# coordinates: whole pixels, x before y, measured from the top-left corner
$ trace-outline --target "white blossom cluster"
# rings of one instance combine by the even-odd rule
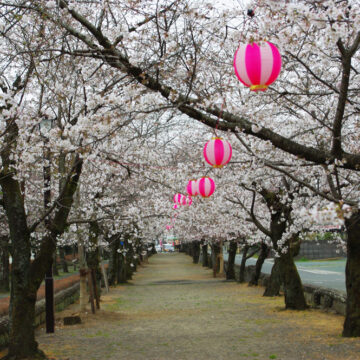
[[[79,156],[84,162],[79,184],[68,219],[67,230],[60,239],[60,244],[75,243],[82,237],[87,242],[88,222],[97,220],[101,228],[100,245],[107,246],[108,237],[133,229],[133,236],[147,242],[167,236],[166,225],[171,225],[171,232],[184,241],[204,239],[214,241],[245,238],[252,245],[268,239],[273,219],[280,212],[278,221],[286,223],[285,230],[276,245],[279,253],[288,251],[288,242],[294,235],[317,225],[346,225],[346,221],[358,208],[359,180],[357,171],[346,168],[346,158],[337,158],[320,165],[282,151],[273,142],[255,137],[270,131],[305,147],[330,152],[333,142],[333,122],[338,111],[338,100],[344,85],[338,40],[347,48],[355,41],[360,25],[358,1],[341,1],[335,6],[335,0],[317,2],[257,1],[254,18],[248,18],[245,9],[230,1],[216,8],[211,1],[151,1],[87,2],[72,1],[62,10],[56,1],[23,2],[19,0],[3,5],[10,13],[0,21],[5,41],[0,45],[1,83],[7,90],[1,92],[0,148],[11,149],[10,159],[15,178],[21,183],[28,223],[35,223],[44,213],[44,192],[50,189],[52,205],[61,193],[61,184],[71,172],[74,160]],[[283,69],[277,81],[265,93],[252,93],[236,80],[232,67],[233,55],[239,42],[271,40],[282,53]],[[195,121],[183,113],[184,104],[221,126],[227,123],[209,110],[221,109],[251,123],[248,129],[238,123],[231,133],[216,131],[233,144],[232,162],[223,169],[212,169],[203,163],[202,148],[211,135],[203,120]],[[354,55],[340,137],[343,152],[359,155],[359,50]],[[214,195],[208,199],[195,198],[192,205],[173,210],[172,196],[177,192],[184,192],[188,180],[206,175],[212,177],[217,185]],[[101,51],[106,41],[95,37],[72,15],[74,11],[99,29],[115,50],[118,58]],[[278,206],[288,210],[288,216],[277,207],[268,207],[261,193],[265,189],[278,197]],[[13,120],[17,127],[16,141],[9,143],[8,128]],[[45,230],[41,222],[33,235],[34,243],[40,242]],[[44,186],[43,171],[46,166],[51,167],[51,183]],[[162,87],[162,92],[150,91],[148,75]],[[133,75],[126,74],[125,63],[132,64]],[[22,87],[14,87],[18,75],[23,83]],[[6,234],[6,219],[2,211],[2,225]],[[21,15],[15,15],[15,9],[22,9]]]

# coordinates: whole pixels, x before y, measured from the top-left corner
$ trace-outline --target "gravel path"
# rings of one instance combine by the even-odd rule
[[[82,317],[83,323],[79,325],[64,327],[59,324],[54,335],[46,335],[43,328],[38,330],[39,345],[52,359],[91,360],[109,359],[145,360],[166,360],[170,359],[187,360],[237,360],[241,359],[254,360],[276,359],[289,360],[331,360],[335,359],[348,360],[360,359],[360,339],[345,339],[340,336],[344,317],[313,310],[301,312],[284,310],[283,298],[262,298],[263,289],[212,278],[212,271],[191,263],[191,258],[183,254],[174,253],[153,255],[148,264],[140,268],[133,281],[126,285],[112,288],[110,293],[102,298],[102,309],[95,316],[88,314]],[[74,305],[59,315],[63,317],[77,311],[79,305]]]

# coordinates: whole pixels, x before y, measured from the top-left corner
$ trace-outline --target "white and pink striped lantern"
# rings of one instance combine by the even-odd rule
[[[186,196],[184,194],[182,200],[181,205],[190,205],[192,204],[192,200],[191,196]]]
[[[191,205],[193,201],[191,196],[184,196],[185,202],[183,202],[183,206],[184,205],[190,206]]]
[[[173,199],[175,204],[177,204],[182,205],[184,196],[183,194],[178,193],[176,194],[175,194]]]
[[[211,196],[214,192],[215,188],[215,183],[213,179],[209,177],[203,177],[197,180],[198,193],[202,196],[202,197],[207,198]]]
[[[192,196],[196,196],[198,195],[197,186],[197,180],[193,179],[190,179],[188,183],[186,188],[187,192],[190,197]]]
[[[219,137],[214,137],[206,143],[203,150],[203,154],[205,158],[206,162],[215,168],[221,168],[229,162],[232,156],[232,148],[229,142]]]
[[[233,65],[234,65],[235,73],[237,77],[245,86],[250,87],[250,91],[265,91],[271,83],[273,83],[277,78],[280,72],[282,63],[281,56],[276,46],[269,42],[263,42],[259,45],[254,42],[250,44],[241,44],[235,53]]]

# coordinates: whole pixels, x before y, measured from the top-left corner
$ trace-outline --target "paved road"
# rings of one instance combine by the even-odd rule
[[[346,259],[341,260],[323,261],[318,261],[296,262],[296,265],[300,276],[304,284],[310,284],[333,289],[345,292],[345,269]],[[263,265],[262,272],[270,274],[273,264],[273,259],[267,259]],[[254,265],[256,262],[256,258],[249,258],[246,265]],[[241,255],[236,255],[236,264],[241,264]],[[224,254],[224,259],[227,260],[227,254]]]

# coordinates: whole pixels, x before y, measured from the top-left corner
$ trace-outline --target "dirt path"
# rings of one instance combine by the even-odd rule
[[[102,310],[95,315],[87,315],[81,325],[57,328],[55,335],[46,335],[41,328],[38,333],[38,340],[42,349],[50,356],[57,359],[85,360],[116,359],[139,360],[166,360],[170,359],[193,360],[236,360],[242,359],[253,360],[277,359],[288,360],[346,359],[351,360],[360,359],[360,339],[341,339],[341,332],[343,317],[312,310],[301,312],[283,311],[283,298],[262,298],[263,288],[250,288],[245,285],[212,278],[210,270],[191,263],[191,258],[183,254],[160,254],[150,258],[150,263],[139,270],[130,284],[111,289],[110,294],[103,297]],[[61,314],[63,316],[77,310],[76,305]]]

